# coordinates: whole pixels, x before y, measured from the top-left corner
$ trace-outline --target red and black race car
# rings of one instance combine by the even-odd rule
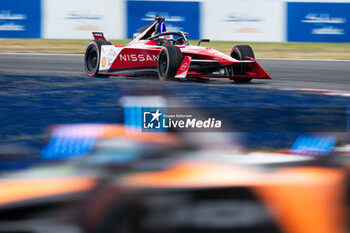
[[[89,43],[85,53],[84,64],[86,72],[89,77],[107,77],[111,75],[131,76],[139,73],[152,71],[158,74],[160,80],[185,79],[190,77],[197,78],[228,78],[236,82],[250,82],[253,78],[260,79],[272,79],[256,61],[253,50],[249,45],[240,45],[233,47],[230,56],[211,48],[199,46],[201,42],[209,42],[208,38],[199,41],[198,46],[193,46],[189,44],[188,39],[189,34],[181,31],[175,32],[159,32],[159,26],[164,20],[164,18],[157,16],[154,22],[138,30],[134,35],[134,39],[126,46],[114,46],[105,38],[103,33],[99,32],[93,32],[94,40]]]

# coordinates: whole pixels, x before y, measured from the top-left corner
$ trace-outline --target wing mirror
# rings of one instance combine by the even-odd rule
[[[201,43],[202,42],[210,42],[210,39],[201,39],[198,43],[198,47]]]

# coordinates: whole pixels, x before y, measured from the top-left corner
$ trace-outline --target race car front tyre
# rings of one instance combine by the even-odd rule
[[[231,52],[231,57],[235,58],[237,60],[247,60],[247,56],[248,57],[256,59],[254,53],[252,49],[249,45],[238,45],[233,48]],[[239,63],[241,64],[236,64],[233,68],[233,73],[236,75],[243,75],[247,72],[251,72],[252,70],[252,66],[251,64],[243,63]],[[250,82],[253,78],[249,78],[235,77],[237,78],[233,78],[234,82],[239,83],[246,83]]]
[[[158,65],[158,74],[159,80],[164,81],[169,80],[173,80],[176,78],[174,78],[178,69],[182,62],[183,58],[183,56],[180,49],[176,46],[164,46],[161,50],[159,54]]]
[[[103,41],[98,40],[94,40],[89,43],[86,50],[84,60],[84,66],[87,76],[92,77],[109,77],[105,75],[98,74],[100,59],[101,45],[105,45],[106,43]]]

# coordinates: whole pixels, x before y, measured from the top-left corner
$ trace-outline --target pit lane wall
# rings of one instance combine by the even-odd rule
[[[159,14],[167,18],[166,23],[168,30],[182,30],[190,33],[190,39],[208,38],[221,41],[256,41],[279,42],[289,41],[302,42],[350,42],[350,0],[264,0],[168,0],[164,1],[156,0],[56,0],[0,0],[0,38],[37,38],[60,39],[91,39],[91,31],[103,31],[109,39],[121,39],[132,38],[133,33],[141,27],[153,21],[154,15]]]

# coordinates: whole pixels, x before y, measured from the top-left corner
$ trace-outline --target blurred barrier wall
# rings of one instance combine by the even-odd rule
[[[341,1],[343,2],[332,1],[334,2],[287,2],[287,41],[306,42],[350,42],[350,2]]]
[[[98,1],[94,0],[42,0],[43,16],[43,38],[75,39],[93,39],[91,31],[101,31],[106,33],[107,38],[120,39],[125,38],[125,11],[124,0],[102,0]]]
[[[202,20],[203,24],[203,37],[213,39],[211,40],[234,41],[268,41],[279,42],[284,41],[284,27],[285,23],[284,14],[284,1],[280,0],[244,0],[205,0],[202,2],[203,14]]]
[[[200,39],[200,2],[196,1],[158,1],[136,0],[127,0],[127,37],[132,38],[134,33],[140,28],[150,23],[154,22],[155,15],[160,15],[166,18],[165,24],[166,24],[167,31],[177,31],[181,30],[189,33],[191,39]]]
[[[285,41],[308,42],[350,42],[350,0],[218,0],[97,0],[0,0],[0,38],[34,38],[67,39],[92,39],[91,31],[103,31],[109,39],[122,39],[131,38],[138,29],[152,22],[156,13],[166,17],[167,31],[180,30],[190,33],[190,39],[208,38],[213,40],[234,41],[262,41],[281,42]]]
[[[41,38],[41,0],[0,0],[0,38]]]

